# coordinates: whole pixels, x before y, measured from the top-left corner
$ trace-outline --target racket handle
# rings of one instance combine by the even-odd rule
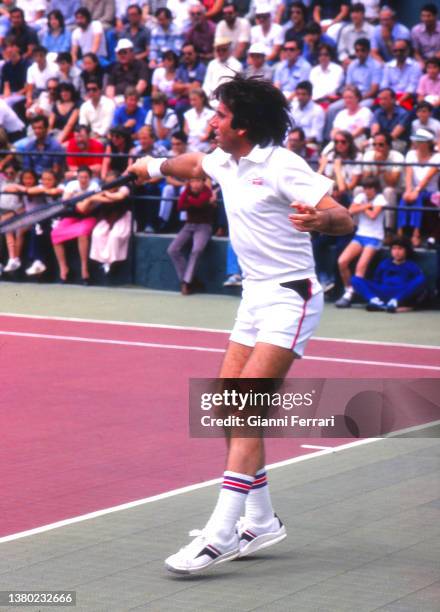
[[[112,181],[105,183],[101,184],[101,191],[103,191],[122,186],[134,181],[137,179],[137,175],[134,173],[128,173],[117,178]]]

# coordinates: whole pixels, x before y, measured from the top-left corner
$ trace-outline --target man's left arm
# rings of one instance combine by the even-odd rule
[[[288,217],[295,229],[302,232],[308,232],[315,231],[330,235],[344,235],[353,232],[354,228],[353,220],[348,211],[329,195],[324,195],[315,207],[296,201],[292,202],[290,206],[296,210],[288,216]]]

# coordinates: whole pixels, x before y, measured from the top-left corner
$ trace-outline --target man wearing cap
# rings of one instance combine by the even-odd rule
[[[131,86],[135,88],[139,96],[145,95],[149,77],[148,72],[148,68],[145,62],[136,59],[134,53],[134,44],[128,39],[119,39],[115,50],[117,58],[117,62],[113,66],[110,72],[106,93],[109,98],[115,99],[117,103],[121,103],[127,87]]]
[[[278,58],[283,42],[284,38],[282,26],[272,22],[271,11],[271,5],[266,2],[260,2],[256,4],[256,12],[255,17],[256,21],[256,25],[251,28],[251,44],[256,43],[262,43],[266,49],[266,61],[273,62]]]
[[[264,45],[260,43],[254,43],[249,48],[247,56],[247,64],[243,74],[247,77],[253,77],[258,76],[270,81],[272,81],[273,73],[273,67],[269,66],[266,61],[266,50]]]
[[[230,38],[232,42],[232,55],[239,60],[243,60],[246,54],[246,50],[250,41],[250,24],[247,19],[238,16],[237,8],[234,0],[226,0],[223,6],[223,19],[217,25],[215,34],[216,38]]]
[[[209,99],[219,84],[233,78],[237,74],[242,73],[242,64],[235,58],[231,55],[231,39],[227,38],[220,38],[215,40],[214,44],[215,54],[215,58],[209,62],[203,85],[203,88]]]

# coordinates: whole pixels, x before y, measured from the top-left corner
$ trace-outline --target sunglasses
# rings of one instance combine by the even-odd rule
[[[383,148],[387,145],[386,144],[385,142],[374,142],[374,146]]]
[[[88,92],[98,91],[99,89],[96,87],[87,87],[86,90]]]
[[[296,51],[299,49],[296,47],[284,47],[284,50],[287,51]]]
[[[335,144],[346,144],[347,142],[346,140],[340,139],[336,139],[334,140]]]

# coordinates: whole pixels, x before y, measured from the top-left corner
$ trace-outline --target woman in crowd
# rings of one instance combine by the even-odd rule
[[[173,51],[169,50],[163,53],[162,60],[162,65],[154,70],[152,77],[152,93],[155,94],[162,91],[167,97],[168,101],[168,105],[173,106],[175,102],[173,91],[173,87],[176,76],[176,71],[179,63],[178,56]]]
[[[113,127],[110,131],[109,138],[109,142],[106,147],[105,152],[107,154],[130,154],[132,147],[132,140],[130,130],[121,126],[117,127]],[[110,171],[116,172],[118,175],[123,173],[127,167],[128,163],[128,157],[105,157],[102,164],[101,173],[101,177],[104,178],[108,173]]]
[[[372,121],[373,117],[371,110],[367,107],[359,105],[362,99],[362,95],[359,89],[353,85],[347,85],[343,90],[342,98],[344,102],[345,108],[338,113],[335,118],[331,135],[333,137],[339,131],[344,130],[350,132],[358,148],[362,148],[367,143],[367,133]]]
[[[90,281],[88,265],[88,256],[90,241],[90,236],[96,224],[96,217],[89,215],[91,207],[86,200],[78,204],[76,209],[80,216],[74,217],[65,217],[56,224],[51,233],[52,242],[59,267],[61,283],[66,283],[69,275],[69,269],[66,257],[65,246],[66,241],[77,239],[81,265],[81,277],[83,285],[88,285]],[[80,166],[78,170],[77,180],[70,181],[65,188],[64,195],[64,199],[69,199],[74,196],[89,191],[99,191],[99,186],[97,182],[92,180],[92,172],[88,166]]]
[[[195,151],[208,152],[210,147],[209,138],[212,131],[209,122],[215,113],[210,107],[206,93],[201,89],[195,89],[191,91],[189,98],[191,109],[184,113],[184,130],[188,137],[188,151]]]
[[[127,259],[129,242],[131,232],[132,218],[128,203],[129,188],[124,186],[100,193],[88,199],[90,204],[102,204],[97,223],[93,230],[91,240],[90,258],[101,263],[106,274],[110,273],[113,263]],[[111,169],[105,177],[106,182],[113,180],[120,175]]]
[[[90,52],[83,56],[82,69],[80,77],[80,94],[82,98],[86,98],[86,91],[87,85],[90,79],[93,78],[97,79],[100,87],[102,90],[104,88],[105,82],[104,84],[105,76],[104,71],[100,64],[98,56],[94,53]]]
[[[353,191],[358,184],[361,178],[362,172],[361,164],[362,158],[356,147],[353,137],[349,131],[340,130],[335,132],[333,139],[333,146],[326,147],[327,151],[321,155],[318,172],[334,180],[336,185],[332,195],[340,202],[347,207],[351,202]]]
[[[53,53],[55,58],[57,54],[63,52],[70,52],[71,44],[71,33],[65,28],[64,17],[60,10],[55,9],[49,12],[47,19],[47,29],[42,38],[42,45],[47,49],[48,53]]]
[[[435,152],[435,138],[433,133],[425,128],[420,128],[410,137],[414,147],[406,154],[405,162],[409,164],[437,164],[433,166],[415,165],[408,165],[405,169],[405,190],[398,206],[414,206],[419,208],[429,201],[433,193],[438,191],[438,175],[440,162],[440,153]],[[399,235],[404,235],[404,228],[408,227],[412,230],[411,240],[413,247],[421,247],[422,239],[421,230],[423,214],[421,210],[411,211],[398,210],[397,225]]]
[[[52,133],[55,129],[58,142],[63,143],[69,139],[72,135],[74,127],[78,119],[79,113],[77,98],[77,93],[74,87],[71,83],[60,83],[57,88],[56,96],[56,100],[52,107],[52,111],[49,117],[49,129]]]

